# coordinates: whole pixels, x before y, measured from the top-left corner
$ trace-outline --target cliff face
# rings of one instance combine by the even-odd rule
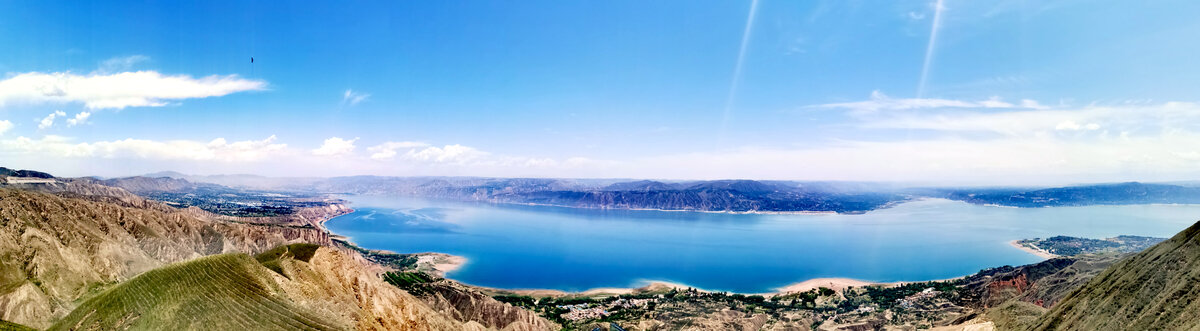
[[[541,317],[531,311],[523,309],[498,301],[487,295],[451,282],[441,282],[427,286],[428,292],[420,297],[439,312],[460,321],[471,321],[479,323],[489,328],[518,331],[551,330],[559,330],[560,326]]]
[[[80,182],[67,182],[54,186],[44,185],[39,190],[57,192],[52,194],[5,188],[0,188],[0,319],[40,328],[45,327],[74,308],[74,301],[99,289],[168,263],[214,254],[233,252],[259,252],[284,243],[305,242],[327,245],[331,244],[329,237],[318,229],[256,225],[225,222],[206,217],[205,213],[176,209],[143,199],[120,189]]]
[[[475,322],[457,320],[439,313],[418,299],[404,291],[384,282],[379,275],[384,269],[371,265],[365,265],[346,253],[324,247],[317,250],[309,262],[286,258],[281,264],[282,274],[275,274],[274,280],[281,290],[281,295],[289,298],[299,307],[329,317],[332,322],[351,326],[358,330],[482,330],[486,328]]]

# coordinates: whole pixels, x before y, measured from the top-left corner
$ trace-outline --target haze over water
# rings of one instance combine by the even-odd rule
[[[1068,207],[1024,209],[973,205],[949,200],[922,200],[859,215],[776,215],[577,209],[571,208],[463,203],[380,196],[349,196],[355,212],[329,221],[326,225],[334,233],[344,235],[362,247],[406,253],[441,252],[467,257],[468,264],[447,276],[472,285],[514,289],[554,289],[577,291],[591,288],[640,286],[649,279],[676,282],[704,289],[751,293],[768,292],[782,286],[819,277],[842,277],[884,282],[945,279],[965,275],[990,267],[1027,264],[1042,260],[1007,244],[1010,240],[1061,235],[1099,238],[1126,235],[1169,237],[1200,219],[1200,205],[1147,205]]]

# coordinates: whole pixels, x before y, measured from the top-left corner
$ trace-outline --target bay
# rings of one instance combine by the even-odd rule
[[[1200,219],[1200,205],[1141,205],[1032,208],[1026,209],[977,205],[938,199],[914,201],[860,215],[750,214],[625,210],[605,210],[455,202],[384,196],[346,196],[356,211],[325,223],[331,232],[349,237],[361,247],[406,253],[439,252],[467,257],[467,264],[446,276],[473,285],[511,289],[552,289],[576,291],[602,287],[637,287],[651,281],[668,281],[704,289],[758,294],[811,278],[838,277],[884,282],[933,280],[957,277],[991,267],[1033,263],[1042,259],[1008,245],[1011,240],[1059,235],[1098,238],[1126,235],[1169,237]]]

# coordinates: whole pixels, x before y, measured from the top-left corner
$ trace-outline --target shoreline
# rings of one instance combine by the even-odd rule
[[[415,253],[409,254],[417,257],[416,268],[420,271],[425,268],[440,277],[450,279],[446,277],[446,274],[461,269],[467,263],[468,259],[462,256],[433,252],[425,252],[421,253]]]
[[[684,284],[667,281],[642,281],[646,285],[623,287],[606,287],[594,288],[581,291],[571,291],[552,289],[506,289],[474,285],[447,277],[446,274],[459,270],[469,261],[466,257],[436,252],[423,252],[421,253],[404,253],[418,257],[418,271],[425,270],[451,281],[488,292],[542,297],[616,295],[675,289],[694,289],[705,292],[713,292]],[[912,283],[957,280],[970,275],[936,280],[888,282],[880,282],[841,277],[827,277],[813,278],[774,288],[772,292],[760,293],[740,293],[748,295],[760,295],[768,297],[811,290],[824,287],[840,292],[852,287],[875,286],[889,287]],[[352,242],[350,237],[334,233],[324,226],[327,221],[353,213],[355,209],[345,208],[346,212],[316,222],[318,227],[330,236],[365,250],[396,254],[401,254],[384,250],[376,250],[358,246]],[[640,210],[674,212],[733,213],[742,214],[811,214],[824,215],[839,214],[835,212],[762,212],[756,211],[744,212],[675,210],[643,209],[630,209],[624,208],[616,210]],[[1009,241],[1012,246],[1032,254],[1048,259],[1058,256],[1047,252],[1035,250],[1018,244],[1019,240]],[[522,205],[590,209],[608,209],[600,208],[571,207],[541,204],[515,204]],[[882,208],[890,208],[903,203],[918,201],[926,199],[915,199],[888,205]]]
[[[548,297],[620,295],[654,292],[659,291],[693,289],[702,292],[725,292],[734,294],[753,295],[759,295],[769,298],[775,296],[809,291],[823,287],[828,288],[840,293],[849,288],[872,286],[892,287],[915,283],[954,281],[965,278],[970,275],[943,279],[915,281],[880,282],[849,278],[833,277],[814,278],[772,289],[772,292],[740,292],[707,290],[680,283],[665,281],[645,281],[645,285],[638,287],[606,287],[594,288],[581,291],[571,291],[552,289],[505,289],[467,284],[456,280],[450,279],[456,282],[495,294],[522,295],[534,297]]]
[[[1049,252],[1042,249],[1038,249],[1024,245],[1020,244],[1021,239],[1009,241],[1009,245],[1010,245],[1027,253],[1046,259],[1051,259],[1056,258],[1061,256]]]

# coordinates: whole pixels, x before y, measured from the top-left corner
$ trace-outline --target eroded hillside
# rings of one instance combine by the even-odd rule
[[[1071,294],[1035,323],[1033,329],[1040,330],[1149,330],[1153,329],[1194,330],[1200,329],[1200,283],[1200,223],[1197,223],[1168,240],[1115,264]]]
[[[0,187],[0,315],[1,319],[36,327],[46,327],[53,320],[72,310],[75,301],[104,286],[126,280],[140,273],[174,262],[215,254],[234,252],[259,252],[281,244],[297,242],[329,244],[329,237],[318,229],[241,224],[207,218],[204,213],[168,207],[132,196],[120,196],[120,189],[92,185],[88,190],[53,194]]]

